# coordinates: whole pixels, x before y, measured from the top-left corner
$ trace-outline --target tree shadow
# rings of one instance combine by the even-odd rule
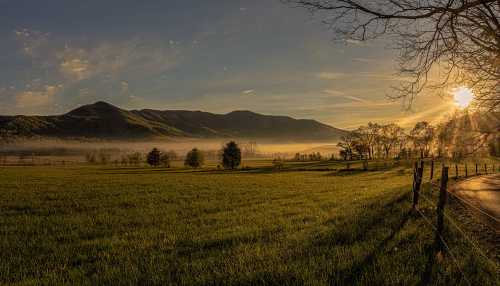
[[[420,281],[418,285],[421,286],[430,285],[431,283],[432,274],[434,266],[436,263],[436,252],[438,248],[438,242],[439,241],[435,240],[432,246],[427,246],[425,251],[427,256],[427,260],[426,264],[425,269],[420,278]]]
[[[374,203],[365,207],[365,212],[357,219],[355,224],[349,221],[342,223],[329,233],[317,239],[311,243],[309,249],[305,249],[305,253],[313,252],[334,246],[351,249],[354,245],[363,241],[368,241],[375,238],[373,232],[382,227],[388,227],[391,229],[389,234],[377,243],[370,252],[361,259],[353,263],[352,267],[335,271],[329,275],[328,280],[330,285],[354,285],[360,282],[359,280],[364,272],[369,270],[370,266],[374,264],[378,256],[382,254],[387,247],[414,216],[410,210],[406,211],[401,214],[401,210],[405,201],[409,198],[408,192],[397,196],[384,204]],[[334,225],[335,221],[332,220],[325,222]],[[409,187],[396,189],[404,190]]]
[[[396,234],[400,232],[407,223],[411,217],[411,213],[407,212],[397,226],[393,228],[389,236],[384,239],[376,246],[374,250],[367,255],[364,259],[357,263],[351,268],[349,269],[348,273],[343,273],[347,275],[345,275],[343,280],[342,285],[350,285],[355,284],[356,279],[361,276],[361,273],[368,267],[374,263],[376,257],[381,254],[388,245],[390,241],[392,241],[396,235]],[[330,281],[331,283],[336,281]]]

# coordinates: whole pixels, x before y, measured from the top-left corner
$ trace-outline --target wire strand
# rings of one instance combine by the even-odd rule
[[[452,192],[447,192],[450,194],[454,197],[456,198],[465,204],[466,204],[474,209],[478,211],[484,215],[485,215],[497,222],[500,222],[500,219],[493,216],[487,213],[483,210],[482,210],[476,206],[475,206],[471,203],[455,194]]]
[[[442,236],[438,234],[438,236],[440,240],[443,244],[447,250],[447,251],[450,255],[451,259],[461,274],[463,279],[467,282],[468,285],[472,285],[461,268],[458,262],[458,261],[451,251],[450,247],[448,245]],[[436,226],[433,225],[429,218],[428,218],[417,208],[418,213],[421,215],[425,222],[429,225],[435,230],[437,230]]]

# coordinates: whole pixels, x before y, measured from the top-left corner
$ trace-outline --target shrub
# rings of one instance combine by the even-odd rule
[[[97,161],[95,152],[89,152],[85,154],[85,158],[86,162],[92,164],[96,163],[96,161]]]
[[[275,158],[272,163],[273,163],[274,168],[278,170],[279,170],[283,169],[284,165],[284,163],[283,159],[279,158]]]
[[[231,141],[224,146],[222,156],[222,165],[227,169],[234,169],[238,167],[241,163],[241,150],[237,144],[233,141]]]
[[[98,154],[99,162],[102,164],[108,164],[111,160],[111,155],[102,150],[100,150]]]
[[[168,155],[170,161],[176,160],[178,157],[176,152],[172,150],[169,151],[165,153]]]
[[[134,153],[127,155],[128,161],[129,164],[134,165],[139,165],[143,160],[143,156],[142,154],[138,152],[134,152]]]
[[[160,162],[161,153],[160,152],[157,148],[155,148],[147,154],[147,163],[151,166],[155,167],[159,166]]]
[[[185,166],[188,166],[193,168],[197,168],[201,167],[204,163],[204,157],[202,152],[196,148],[193,149],[187,153],[185,160]]]
[[[160,155],[159,161],[160,165],[166,168],[170,168],[170,157],[168,153],[164,153]]]

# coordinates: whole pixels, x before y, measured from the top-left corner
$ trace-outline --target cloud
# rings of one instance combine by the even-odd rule
[[[358,76],[372,79],[386,81],[406,81],[410,80],[410,78],[392,74],[379,73],[373,72],[360,72],[358,75]]]
[[[252,94],[256,91],[252,89],[249,90],[246,90],[242,91],[242,94],[247,95]]]
[[[22,91],[16,94],[15,99],[16,107],[21,108],[27,108],[44,107],[49,105],[53,102],[55,95],[64,87],[61,85],[46,85],[43,89],[39,90],[32,90]]]
[[[142,76],[151,75],[156,75],[177,66],[178,62],[179,51],[178,47],[171,47],[171,45],[163,46],[159,43],[151,43],[147,44],[138,40],[132,40],[119,43],[102,43],[90,48],[71,47],[67,46],[61,51],[56,52],[60,71],[66,78],[71,78],[75,80],[82,80],[95,77],[112,77],[118,79],[122,77],[127,77],[131,72],[135,77],[138,73]]]
[[[357,45],[361,45],[363,42],[359,40],[351,39],[346,39],[345,42],[349,44]]]
[[[367,103],[371,103],[371,102],[361,98],[353,96],[346,95],[342,97],[344,97],[344,98],[352,100],[358,102]]]
[[[333,96],[341,96],[345,95],[345,93],[341,91],[337,90],[327,89],[328,90],[323,90],[323,93]]]
[[[335,80],[343,78],[345,75],[344,73],[332,72],[319,72],[321,73],[317,73],[316,76],[318,78],[326,80]]]
[[[338,97],[348,99],[352,101],[357,102],[369,104],[372,104],[373,102],[359,97],[348,95],[346,95],[346,93],[342,91],[337,90],[327,89],[328,90],[323,90],[323,93],[327,94],[334,97]]]
[[[124,94],[128,93],[129,89],[129,83],[125,81],[123,81],[119,84],[121,84],[121,93]]]
[[[43,49],[46,47],[49,42],[50,33],[45,33],[38,31],[25,28],[21,28],[19,29],[13,30],[17,40],[22,46],[21,48],[23,53],[31,57],[36,57],[43,53]]]
[[[359,58],[354,58],[351,60],[364,63],[372,63],[376,61],[375,59],[365,58],[361,58],[357,57]]]
[[[76,58],[72,58],[74,59],[64,59],[60,64],[60,69],[61,73],[68,77],[78,79],[76,80],[81,80],[86,78],[90,73],[89,68],[89,64],[88,60],[84,59]]]

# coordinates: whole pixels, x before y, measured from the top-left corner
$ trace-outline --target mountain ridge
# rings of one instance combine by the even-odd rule
[[[273,139],[307,141],[318,140],[330,140],[337,139],[347,132],[311,119],[295,119],[289,116],[271,115],[264,115],[247,110],[237,110],[224,114],[218,114],[201,111],[177,110],[156,110],[152,109],[126,110],[103,101],[98,102],[78,107],[62,115],[34,116],[19,115],[11,116],[0,116],[0,134],[8,134],[12,136],[25,137],[39,136],[61,138],[132,139],[143,139],[169,137],[210,138],[226,138]]]

